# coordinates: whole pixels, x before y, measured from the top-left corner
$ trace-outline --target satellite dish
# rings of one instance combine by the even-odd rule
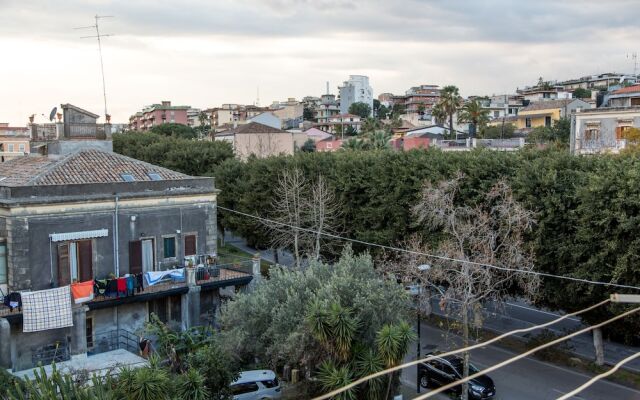
[[[49,119],[51,121],[53,121],[56,115],[57,109],[57,107],[55,107],[51,110],[50,114]]]

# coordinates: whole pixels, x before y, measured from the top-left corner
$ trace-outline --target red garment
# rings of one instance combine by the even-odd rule
[[[118,294],[122,293],[126,294],[127,290],[126,284],[127,280],[126,278],[117,278],[117,288]]]

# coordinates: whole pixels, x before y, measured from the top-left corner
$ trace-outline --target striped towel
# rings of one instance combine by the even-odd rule
[[[58,288],[50,289],[46,290],[21,293],[23,308],[23,332],[33,332],[68,327],[73,326],[71,303],[70,286],[65,286]]]
[[[170,278],[174,281],[184,281],[184,269],[182,268],[180,269],[176,269],[164,271],[149,271],[145,273],[145,278],[147,285],[145,286],[153,286],[161,281],[166,278]]]
[[[93,300],[94,296],[94,280],[78,283],[73,283],[69,286],[71,286],[71,291],[76,305],[85,302]]]

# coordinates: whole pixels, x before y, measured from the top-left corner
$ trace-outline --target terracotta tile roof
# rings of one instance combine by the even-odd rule
[[[632,85],[634,86],[630,86],[616,90],[611,94],[615,94],[613,95],[622,94],[633,93],[640,92],[640,85]]]
[[[566,106],[577,99],[563,99],[559,100],[546,100],[540,101],[533,103],[528,106],[521,109],[520,112],[527,111],[532,111],[553,109],[557,109],[562,108]]]
[[[0,186],[31,186],[125,182],[121,174],[131,174],[135,181],[153,181],[149,173],[157,173],[161,180],[177,180],[190,178],[190,176],[160,167],[138,160],[115,153],[91,149],[76,152],[58,159],[42,156],[31,156],[15,158],[0,164]]]

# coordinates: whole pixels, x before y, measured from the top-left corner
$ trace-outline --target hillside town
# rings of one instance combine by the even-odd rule
[[[132,29],[120,43],[100,28],[115,16],[96,14],[88,38],[97,46],[99,94],[69,80],[55,91],[55,107],[40,111],[40,99],[19,101],[18,113],[0,111],[0,400],[42,399],[209,400],[260,400],[549,399],[640,400],[640,189],[640,75],[635,51],[622,62],[548,68],[536,63],[513,79],[470,80],[463,74],[391,74],[374,66],[338,69],[324,57],[331,82],[314,72],[266,94],[257,89],[255,99],[227,91],[206,85],[186,96],[178,87],[211,73],[179,51],[230,56],[197,46],[203,32],[182,28],[159,42],[174,46],[176,37],[194,40],[165,61],[180,68],[181,82],[161,65],[136,87],[122,91],[128,65],[105,65],[109,47],[143,52],[152,48],[152,39]],[[256,19],[243,30],[273,28],[286,19],[290,32],[317,46],[323,36],[305,13],[303,29],[291,15],[280,14],[282,3],[259,15],[237,6]],[[393,19],[383,13],[376,16],[386,40],[404,43],[403,24],[385,27]],[[331,5],[330,15],[377,10],[374,6]],[[207,23],[205,40],[219,51],[229,44]],[[10,25],[0,32],[0,43],[13,43],[25,27]],[[7,12],[18,20],[35,9],[18,3],[7,5]],[[211,10],[228,12],[230,3],[198,11],[221,23]],[[430,10],[471,15],[450,5],[430,5]],[[138,15],[134,6],[112,3],[122,15]],[[224,26],[247,50],[252,39]],[[311,57],[291,44],[289,59]],[[240,69],[251,57],[243,52],[233,63]],[[21,92],[8,83],[8,94],[19,100]],[[346,31],[368,35],[368,29],[355,26]],[[150,19],[165,19],[149,9]],[[318,7],[286,4],[293,9]],[[118,104],[107,102],[114,91]]]

